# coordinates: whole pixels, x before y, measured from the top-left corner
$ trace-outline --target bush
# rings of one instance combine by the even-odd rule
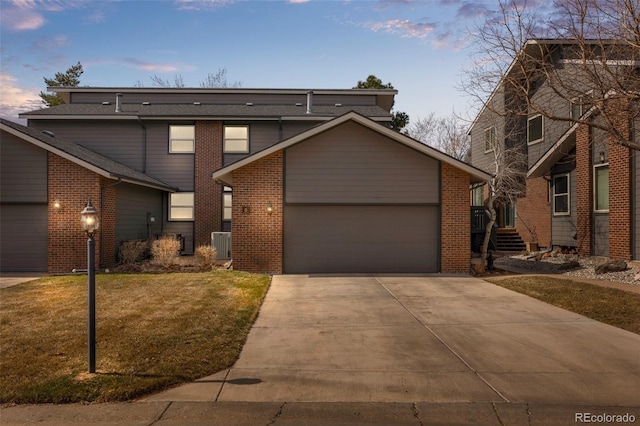
[[[141,240],[132,240],[130,241],[125,241],[121,244],[120,249],[119,255],[121,263],[131,266],[138,262],[142,261],[148,249],[148,245],[147,241]]]
[[[172,237],[163,237],[152,242],[151,251],[153,262],[160,265],[165,268],[171,266],[174,260],[174,258],[178,256],[180,248],[180,241]]]
[[[215,248],[209,245],[201,245],[196,248],[195,253],[196,261],[198,266],[202,269],[212,269],[216,266],[216,261],[217,253]]]

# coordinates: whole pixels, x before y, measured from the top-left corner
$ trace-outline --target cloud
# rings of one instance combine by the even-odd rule
[[[309,2],[311,0],[288,0],[289,3],[296,4],[300,4]]]
[[[67,46],[69,43],[69,38],[65,35],[55,35],[57,36],[42,38],[37,40],[32,43],[32,48],[39,52],[48,52],[55,49]]]
[[[159,72],[176,72],[180,70],[180,67],[172,64],[152,63],[139,60],[135,58],[124,58],[123,61],[125,64],[134,68],[139,69],[146,71]]]
[[[17,78],[10,74],[0,73],[0,116],[16,121],[19,113],[44,107],[38,94],[40,89],[34,88],[28,88],[20,87]]]
[[[457,11],[456,16],[461,19],[472,19],[481,18],[491,13],[491,10],[487,7],[485,3],[479,2],[464,2],[459,6]]]
[[[417,23],[409,20],[392,19],[387,21],[377,22],[370,22],[364,25],[375,32],[382,31],[391,34],[397,34],[404,38],[413,38],[424,39],[429,36],[430,33],[436,29],[436,25],[433,23]]]
[[[14,31],[22,31],[35,30],[43,26],[46,21],[43,16],[29,9],[23,8],[9,8],[3,7],[2,14],[0,14],[0,23],[4,27]]]
[[[178,10],[189,10],[193,11],[204,10],[211,10],[231,4],[235,3],[235,0],[175,0]]]

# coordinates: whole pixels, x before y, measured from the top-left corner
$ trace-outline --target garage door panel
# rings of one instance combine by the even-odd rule
[[[4,272],[43,272],[47,270],[47,204],[43,205],[1,205],[0,220],[0,269]]]
[[[438,206],[329,206],[307,205],[305,206],[286,206],[285,213],[284,270],[288,273],[350,273],[435,272],[439,271],[438,216]]]

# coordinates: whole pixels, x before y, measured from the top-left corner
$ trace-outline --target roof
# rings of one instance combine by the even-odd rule
[[[350,111],[369,117],[377,121],[391,121],[391,115],[381,107],[374,105],[348,105],[340,106],[314,105],[311,113],[306,113],[306,106],[286,105],[240,104],[192,104],[184,103],[158,104],[124,103],[121,107],[121,112],[116,112],[114,104],[80,103],[76,104],[72,103],[19,114],[21,118],[36,119],[60,119],[81,118],[104,119],[130,119],[134,120],[138,118],[153,119],[183,119],[216,120],[237,118],[262,120],[267,119],[318,120],[329,120]]]
[[[471,183],[485,182],[491,179],[491,175],[475,167],[454,158],[436,149],[380,124],[368,118],[353,112],[349,112],[339,117],[316,126],[306,131],[253,154],[218,170],[212,174],[212,178],[232,186],[233,182],[233,171],[274,153],[292,146],[349,121],[355,122],[381,134],[393,140],[442,162],[449,164],[468,173],[471,177]]]
[[[24,126],[8,120],[0,118],[0,129],[9,133],[50,152],[73,162],[100,175],[110,179],[115,179],[138,185],[171,192],[177,191],[177,189],[161,181],[115,161],[73,142],[53,136],[36,129]]]

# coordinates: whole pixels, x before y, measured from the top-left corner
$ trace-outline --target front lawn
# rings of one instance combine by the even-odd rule
[[[214,373],[232,365],[238,356],[268,288],[271,279],[267,276],[225,270],[200,273],[140,274],[101,274],[96,277],[96,375],[87,374],[87,276],[46,277],[36,281],[0,290],[0,403],[59,403],[89,401],[118,401],[127,400]]]
[[[586,283],[552,277],[546,276],[532,276],[486,279],[486,281],[535,298],[553,305],[607,324],[635,333],[640,335],[640,294],[633,293]]]

